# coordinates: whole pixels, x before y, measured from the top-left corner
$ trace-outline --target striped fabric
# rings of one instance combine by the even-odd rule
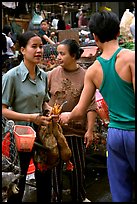
[[[70,182],[69,185],[71,192],[72,201],[77,202],[81,202],[85,199],[86,195],[85,188],[85,152],[84,139],[83,137],[71,136],[67,136],[66,138],[69,146],[72,152],[72,156],[70,160],[73,163],[74,167],[73,171],[68,172],[68,177]],[[63,180],[63,163],[62,161],[59,165],[52,170],[52,174],[53,190],[54,197],[56,197],[56,201],[61,203],[62,199]]]

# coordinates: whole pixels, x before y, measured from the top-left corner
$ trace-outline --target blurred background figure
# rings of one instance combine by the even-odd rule
[[[57,15],[54,15],[54,16],[51,23],[52,26],[56,31],[58,27],[57,27],[59,19],[58,20]]]
[[[11,57],[13,57],[15,53],[15,45],[11,37],[10,38],[11,32],[11,27],[9,25],[5,25],[3,28],[2,33],[3,36],[5,36],[6,42],[5,47],[6,45],[6,49],[2,50],[2,66],[4,62]],[[11,67],[7,68],[10,69],[10,68]],[[3,41],[2,43],[4,43]]]
[[[58,21],[57,25],[57,29],[60,30],[66,30],[66,25],[64,19],[63,21],[63,16],[61,14],[57,14]]]
[[[3,36],[4,34],[6,38],[6,42],[7,50],[4,54],[6,55],[6,58],[10,58],[9,57],[14,55],[15,51],[15,46],[13,41],[10,35],[11,35],[11,27],[9,25],[5,25],[3,29]]]
[[[79,28],[84,27],[88,25],[88,19],[86,15],[86,10],[82,9],[84,10],[81,10],[78,20],[78,26]]]
[[[44,45],[47,44],[51,44],[51,45],[55,44],[55,42],[51,40],[51,35],[49,29],[49,25],[50,27],[48,19],[43,19],[45,20],[42,20],[40,24],[40,28],[38,32],[38,34],[41,38]]]

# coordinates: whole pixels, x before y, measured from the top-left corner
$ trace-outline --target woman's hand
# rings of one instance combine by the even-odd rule
[[[70,113],[72,112],[64,112],[60,114],[59,117],[59,122],[63,125],[67,124],[69,122],[70,118]]]
[[[34,118],[33,123],[35,123],[37,125],[49,125],[47,124],[51,123],[52,117],[50,116],[43,116],[42,114],[42,116],[38,114],[33,114]]]

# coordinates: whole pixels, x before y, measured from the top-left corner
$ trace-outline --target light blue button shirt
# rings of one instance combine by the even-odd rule
[[[13,68],[6,73],[2,76],[2,104],[5,104],[13,110],[17,112],[24,113],[38,113],[42,112],[42,105],[44,101],[48,101],[49,100],[49,96],[47,90],[48,90],[47,85],[47,73],[43,70],[37,67],[36,65],[36,76],[35,80],[31,80],[29,77],[29,72],[25,65],[23,61],[18,66]],[[18,122],[18,124],[22,124],[26,125],[27,122]]]

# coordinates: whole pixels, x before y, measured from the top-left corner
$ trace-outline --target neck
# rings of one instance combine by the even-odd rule
[[[112,56],[112,55],[119,47],[118,40],[113,40],[108,42],[102,43],[101,48],[102,52],[101,56],[104,58],[108,58]]]
[[[64,67],[63,66],[64,70],[65,70],[69,72],[71,72],[75,71],[79,69],[79,67],[77,63],[72,64],[70,66]]]
[[[29,75],[31,79],[35,79],[35,72],[36,64],[31,63],[27,62],[24,60],[24,63],[29,72]]]
[[[29,71],[30,72],[35,72],[35,70],[36,64],[35,64],[31,62],[25,61],[24,59],[24,63],[27,68]]]

